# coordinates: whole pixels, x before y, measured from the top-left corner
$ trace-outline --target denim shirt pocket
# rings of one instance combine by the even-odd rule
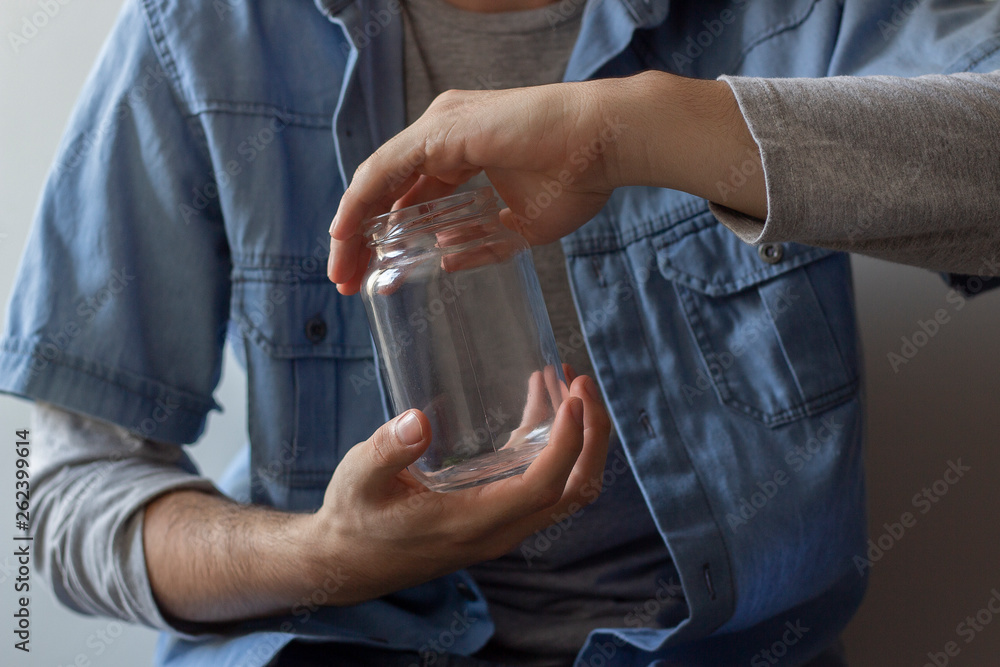
[[[289,260],[284,267],[236,269],[233,286],[233,324],[244,352],[248,386],[248,423],[251,448],[251,496],[254,501],[290,510],[310,510],[318,507],[335,468],[349,448],[367,438],[384,420],[367,320],[359,296],[341,296],[322,274],[303,273],[301,263]]]
[[[673,229],[652,239],[660,272],[673,284],[688,327],[697,344],[703,365],[692,391],[712,389],[723,404],[772,428],[821,412],[850,398],[856,391],[858,380],[853,324],[838,331],[840,321],[852,322],[850,304],[841,304],[844,309],[831,311],[820,281],[850,280],[846,260],[840,253],[796,244],[767,244],[756,248],[745,244],[716,220],[710,212],[694,219],[682,236]]]

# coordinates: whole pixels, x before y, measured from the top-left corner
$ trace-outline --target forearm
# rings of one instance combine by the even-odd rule
[[[614,106],[614,112],[622,114],[629,129],[615,148],[614,161],[618,168],[615,185],[639,185],[661,187],[682,191],[722,204],[737,211],[760,218],[767,217],[767,195],[760,153],[730,87],[722,81],[687,79],[661,72],[651,71],[622,80],[609,90],[607,103]]]
[[[33,454],[35,509],[31,519],[42,573],[61,602],[82,613],[113,617],[162,630],[199,631],[193,623],[226,621],[287,611],[322,589],[328,605],[373,598],[362,577],[344,577],[346,556],[340,553],[327,531],[309,526],[311,515],[282,513],[264,507],[239,505],[219,493],[208,479],[200,477],[180,446],[145,439],[114,425],[41,403],[34,409],[34,430],[38,445]]]
[[[191,622],[219,622],[286,613],[297,603],[309,598],[317,584],[316,569],[312,564],[312,529],[309,514],[290,514],[259,506],[238,504],[226,498],[190,490],[181,490],[158,497],[145,508],[143,539],[150,584],[162,611],[175,619]],[[325,590],[331,602],[335,602],[337,590]]]
[[[918,77],[845,77],[813,79],[732,78],[726,81],[690,80],[659,72],[649,72],[608,85],[607,104],[624,115],[630,130],[614,150],[618,185],[646,185],[681,190],[709,200],[717,217],[748,243],[794,242],[859,253],[938,270],[985,275],[1000,273],[1000,227],[995,221],[1000,176],[996,129],[1000,121],[1000,73],[941,75]]]

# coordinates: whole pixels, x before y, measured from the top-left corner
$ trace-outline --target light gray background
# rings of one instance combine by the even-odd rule
[[[959,459],[973,469],[953,488],[875,564],[868,598],[845,636],[853,665],[924,665],[928,652],[940,652],[948,641],[957,641],[961,652],[948,663],[966,667],[996,665],[1000,649],[1000,617],[982,629],[970,643],[956,633],[956,625],[985,606],[993,588],[1000,590],[1000,497],[997,492],[1000,469],[1000,342],[1000,292],[971,301],[907,364],[894,373],[886,353],[899,350],[902,336],[909,337],[940,308],[952,309],[945,299],[947,289],[934,274],[857,257],[854,266],[857,302],[867,360],[870,417],[868,450],[871,533],[877,538],[884,522],[896,522],[904,511],[914,512],[912,497],[941,477],[949,459]],[[39,11],[38,0],[3,0],[0,15],[0,197],[0,296],[6,301],[41,186],[75,98],[118,11],[119,2],[70,0],[15,54],[7,34],[21,31],[24,19]],[[83,618],[58,606],[36,578],[32,588],[32,652],[28,656],[12,648],[11,617],[14,608],[12,540],[13,431],[29,426],[28,403],[0,396],[0,497],[6,510],[0,531],[0,619],[0,663],[7,665],[62,665],[129,666],[147,664],[156,637],[152,632],[102,619]],[[212,415],[207,434],[193,451],[208,474],[218,474],[245,436],[242,373],[229,357],[217,397],[226,412]]]

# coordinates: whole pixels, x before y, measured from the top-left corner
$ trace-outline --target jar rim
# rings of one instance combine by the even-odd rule
[[[430,228],[461,223],[489,212],[498,210],[497,197],[491,185],[461,192],[407,207],[369,218],[362,222],[361,232],[368,245],[394,241],[405,235],[426,231]]]

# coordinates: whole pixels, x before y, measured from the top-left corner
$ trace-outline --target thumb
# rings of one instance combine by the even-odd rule
[[[380,486],[397,475],[416,460],[425,450],[430,441],[430,425],[425,415],[420,410],[412,409],[395,418],[378,428],[370,438],[356,447],[360,455],[356,463],[360,484],[369,488]]]

